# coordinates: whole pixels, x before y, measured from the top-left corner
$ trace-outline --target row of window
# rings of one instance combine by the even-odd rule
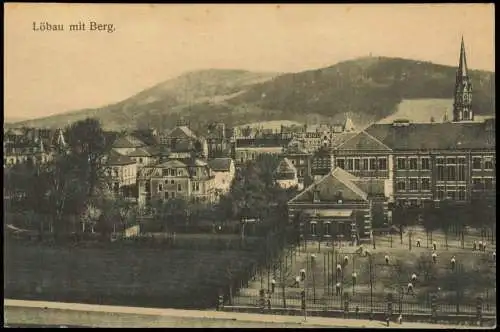
[[[493,170],[495,167],[493,158],[489,156],[490,157],[473,157],[472,160],[472,169],[475,170],[483,170],[481,169],[488,170]]]
[[[396,157],[396,165],[397,169],[404,170],[419,170],[417,169],[426,170],[431,170],[430,157]],[[472,169],[477,170],[494,170],[494,159],[491,157],[478,157],[472,157]],[[436,157],[436,165],[450,166],[461,165],[464,167],[467,163],[466,161],[466,157]]]
[[[452,200],[465,201],[467,196],[466,190],[465,186],[451,187],[446,187],[446,188],[438,186],[436,192],[436,198],[439,200],[449,199]]]
[[[122,167],[123,176],[125,177],[137,175],[135,169],[128,167]],[[120,168],[118,167],[114,167],[112,168],[107,170],[107,172],[108,176],[112,175],[114,177],[118,177],[120,173]]]
[[[419,191],[417,190],[426,191],[430,191],[431,187],[430,178],[411,178],[407,179],[401,178],[396,180],[396,187],[397,191]],[[495,186],[495,183],[492,177],[487,177],[483,178],[472,178],[472,190],[493,190]],[[446,185],[447,191],[450,188],[455,188],[455,186]],[[465,186],[458,186],[458,188],[464,188],[465,191]],[[437,190],[443,186],[436,186]]]
[[[396,165],[397,169],[404,170],[408,169],[411,170],[418,170],[420,164],[420,169],[423,170],[430,170],[430,158],[428,157],[397,157],[396,160]]]
[[[48,161],[48,157],[46,158],[45,156],[41,156],[41,157],[35,159],[31,159],[30,161],[30,157],[24,157],[18,158],[14,157],[8,158],[10,157],[4,157],[4,165],[11,165],[20,164],[24,162],[34,162],[36,161],[44,163],[44,162]]]
[[[164,188],[162,183],[159,183],[158,186],[158,190],[159,192],[163,191],[163,187]],[[177,191],[182,191],[182,186],[179,182],[179,184],[177,184]],[[165,181],[165,184],[167,184],[167,181]],[[173,182],[172,183],[173,185]]]
[[[175,191],[171,192],[169,192],[165,191],[164,194],[164,198],[167,199],[171,199],[169,198],[175,199],[176,195],[176,192]]]
[[[466,166],[464,165],[437,165],[437,180],[440,181],[465,181],[466,179]]]
[[[397,179],[396,182],[396,187],[397,191],[416,191],[420,190],[425,191],[430,191],[431,187],[431,182],[430,178],[411,178],[407,179],[401,178],[403,179]]]
[[[364,159],[356,158],[337,158],[337,166],[348,171],[353,170],[355,171],[360,170],[379,170],[383,171],[387,170],[387,158],[362,158]]]
[[[184,174],[183,169],[177,169],[174,168],[170,169],[162,169],[162,176],[166,177],[167,176],[174,176],[172,177],[179,176],[183,176]]]
[[[480,178],[476,177],[472,177],[472,189],[476,191],[487,190],[491,190],[495,189],[495,184],[496,184],[493,178],[489,177]]]

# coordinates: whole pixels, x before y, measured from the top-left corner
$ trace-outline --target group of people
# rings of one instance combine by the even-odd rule
[[[475,251],[477,250],[485,252],[486,250],[486,242],[481,241],[477,242],[476,239],[473,243],[473,249],[471,250]]]

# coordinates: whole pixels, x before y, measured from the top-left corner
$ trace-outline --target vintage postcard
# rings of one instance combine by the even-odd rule
[[[4,5],[4,116],[3,149],[4,173],[4,327],[224,327],[465,328],[496,327],[496,189],[494,4],[90,4],[8,3]]]

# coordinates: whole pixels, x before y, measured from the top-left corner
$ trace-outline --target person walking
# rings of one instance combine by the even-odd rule
[[[415,283],[417,280],[417,276],[414,272],[411,277],[412,282]]]
[[[300,276],[296,276],[295,278],[294,287],[299,288],[300,286],[301,277]]]
[[[473,242],[473,251],[476,251],[477,249],[477,242],[475,239]]]
[[[433,250],[436,251],[437,249],[437,244],[435,240],[432,245],[433,245]]]
[[[303,267],[300,271],[300,277],[301,281],[304,281],[306,277],[306,271]]]
[[[432,257],[433,263],[437,263],[437,253],[433,252],[432,255]]]
[[[340,294],[341,288],[341,284],[342,283],[338,282],[336,284],[336,295],[339,296]]]
[[[348,260],[349,260],[347,255],[345,256],[344,257],[344,266],[347,266],[348,262]]]
[[[478,247],[479,251],[482,251],[483,243],[482,241],[479,241]]]
[[[410,293],[413,295],[414,294],[413,289],[413,285],[410,281],[410,283],[408,283],[407,290],[407,294],[411,294]]]
[[[450,261],[451,265],[451,269],[453,270],[455,269],[456,261],[455,256],[452,256],[451,260]]]
[[[387,255],[385,255],[385,261],[388,266],[389,263],[389,256]]]
[[[421,239],[417,239],[416,247],[417,245],[417,247],[421,247]]]
[[[274,276],[271,280],[271,293],[274,293],[275,292],[276,280],[275,281]]]

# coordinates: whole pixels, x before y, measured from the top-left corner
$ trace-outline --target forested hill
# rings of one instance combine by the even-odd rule
[[[441,98],[453,98],[456,68],[427,62],[405,59],[381,57],[365,57],[339,63],[330,67],[295,73],[280,74],[274,73],[258,73],[241,70],[218,70],[214,69],[191,72],[159,84],[118,103],[95,109],[89,109],[22,122],[15,124],[42,127],[59,127],[90,116],[100,119],[104,128],[117,130],[136,127],[172,128],[180,117],[190,122],[193,129],[201,128],[209,121],[224,121],[230,125],[239,125],[252,122],[276,120],[286,120],[304,122],[337,120],[349,115],[356,125],[361,126],[381,119],[395,112],[398,104],[404,99]],[[473,100],[475,113],[483,115],[494,114],[495,89],[495,73],[470,70],[473,87]]]

